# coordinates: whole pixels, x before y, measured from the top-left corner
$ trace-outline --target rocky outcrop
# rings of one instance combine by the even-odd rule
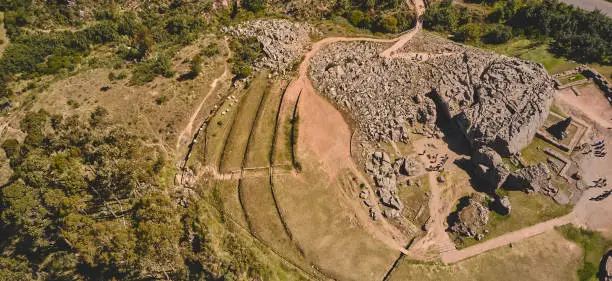
[[[280,19],[274,19],[270,20],[254,20],[235,26],[227,28],[224,31],[241,38],[256,38],[261,45],[266,57],[256,63],[255,67],[260,68],[264,67],[279,72],[283,72],[291,67],[303,54],[310,44],[310,33],[314,32],[314,28],[308,24],[304,23],[295,23],[288,20]]]
[[[360,130],[371,140],[386,140],[405,141],[416,122],[424,124],[425,131],[434,131],[438,111],[454,119],[475,148],[486,146],[493,148],[503,155],[514,153],[529,143],[548,114],[554,91],[554,82],[541,65],[455,44],[446,40],[436,39],[437,50],[443,53],[424,62],[417,62],[409,58],[383,58],[378,55],[389,45],[366,42],[345,42],[332,44],[312,58],[310,74],[315,86],[322,93],[348,112],[357,122]],[[426,48],[429,37],[413,38],[415,42],[423,40]]]
[[[546,164],[541,163],[530,166],[517,170],[510,175],[507,183],[510,187],[519,188],[529,193],[538,192],[548,196],[553,197],[558,193],[558,189],[551,184],[551,174]]]
[[[393,166],[387,153],[383,152],[376,152],[372,154],[371,162],[366,163],[366,172],[370,173],[374,178],[375,183],[378,188],[376,192],[379,197],[382,204],[396,210],[401,211],[404,207],[398,196],[397,181],[397,171]]]
[[[450,230],[459,234],[460,235],[468,237],[472,237],[478,240],[482,239],[487,232],[486,228],[489,218],[489,212],[488,208],[484,206],[482,202],[485,199],[481,196],[476,194],[468,199],[468,204],[460,210],[458,212],[456,221],[450,228]]]
[[[490,186],[488,191],[493,192],[503,184],[509,175],[511,173],[505,164],[504,164],[500,155],[492,149],[488,147],[481,147],[472,154],[472,161],[475,166],[475,175]]]
[[[612,281],[612,250],[605,255],[604,256],[601,265],[600,276],[600,280],[603,281]]]

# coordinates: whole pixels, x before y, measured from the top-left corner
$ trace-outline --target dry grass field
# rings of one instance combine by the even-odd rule
[[[249,138],[253,129],[253,125],[257,123],[258,112],[269,90],[270,85],[265,77],[265,73],[262,73],[251,82],[247,92],[239,103],[236,116],[232,123],[230,135],[226,141],[223,151],[223,156],[221,160],[220,169],[221,172],[230,172],[242,169]]]
[[[272,145],[274,141],[274,133],[278,109],[284,87],[283,83],[279,81],[275,81],[268,92],[265,96],[254,127],[251,140],[248,146],[248,151],[245,166],[245,168],[254,167],[262,167],[270,165],[271,153]]]
[[[388,280],[417,281],[444,281],[448,280],[461,281],[488,281],[492,280],[505,281],[523,280],[528,281],[578,281],[576,271],[580,265],[581,250],[579,246],[565,239],[556,231],[552,231],[513,244],[512,247],[499,248],[451,265],[445,265],[439,262],[431,263],[422,263],[404,259],[400,261]]]
[[[313,159],[302,154],[303,164],[303,170],[299,174],[276,176],[274,182],[277,191],[279,207],[283,210],[288,226],[291,230],[295,240],[303,249],[306,256],[319,267],[321,271],[339,280],[381,280],[399,254],[378,240],[369,235],[360,225],[352,210],[343,201],[336,187],[335,180],[330,180]]]

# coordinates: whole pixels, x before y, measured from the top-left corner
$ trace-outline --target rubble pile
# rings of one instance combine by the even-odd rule
[[[371,162],[366,163],[366,172],[370,173],[374,178],[375,183],[378,188],[376,192],[379,197],[382,204],[393,209],[394,210],[387,210],[382,214],[388,217],[393,217],[397,216],[404,206],[398,197],[397,180],[397,175],[399,172],[399,164],[396,160],[393,165],[387,153],[383,152],[374,152],[372,155]]]
[[[292,22],[288,20],[280,19],[273,19],[269,20],[257,20],[249,21],[239,25],[225,28],[224,32],[230,33],[234,36],[241,38],[256,38],[261,45],[266,56],[260,61],[256,62],[255,68],[268,68],[280,72],[290,69],[292,64],[298,60],[310,44],[310,33],[314,31],[314,27],[305,23]]]
[[[488,231],[486,229],[489,219],[489,209],[483,205],[484,198],[480,194],[475,194],[468,199],[468,204],[457,213],[458,217],[454,224],[450,227],[451,231],[455,232],[463,236],[475,238],[477,240],[481,240]]]
[[[408,132],[416,122],[423,123],[426,131],[434,132],[437,110],[454,119],[475,148],[489,145],[504,156],[515,153],[528,144],[548,115],[554,92],[554,82],[541,65],[499,55],[469,47],[462,46],[434,36],[426,36],[419,44],[439,52],[448,52],[443,56],[437,56],[423,62],[400,58],[392,59],[380,57],[379,53],[387,47],[383,44],[366,42],[342,42],[331,44],[312,58],[310,74],[314,84],[318,90],[352,115],[367,138],[377,141],[383,140],[406,141]]]

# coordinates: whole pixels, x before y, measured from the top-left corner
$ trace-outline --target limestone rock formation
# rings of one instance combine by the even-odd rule
[[[510,172],[506,165],[504,164],[500,155],[492,149],[488,147],[481,147],[473,153],[471,159],[475,167],[475,175],[481,179],[489,185],[489,191],[493,192],[503,184],[510,173]]]
[[[384,205],[401,211],[404,207],[397,194],[397,176],[396,171],[392,166],[390,158],[386,152],[376,152],[372,154],[371,162],[366,163],[366,172],[370,173],[374,178],[375,183],[378,188],[376,192],[379,197],[381,202]]]
[[[602,266],[600,276],[600,280],[603,281],[612,281],[612,250],[611,250],[603,257]]]
[[[511,174],[508,179],[508,185],[514,187],[520,188],[529,193],[538,192],[548,196],[553,197],[558,193],[558,189],[551,184],[551,173],[545,163],[540,163],[535,165],[529,166],[516,171]]]
[[[486,232],[485,228],[488,223],[489,217],[489,210],[481,202],[481,196],[476,195],[468,198],[468,205],[466,206],[457,213],[458,217],[455,223],[451,227],[451,231],[455,232],[463,236],[477,238],[478,241],[483,237]]]
[[[279,72],[283,72],[291,67],[292,64],[298,60],[305,50],[310,44],[310,33],[315,31],[313,27],[305,23],[295,23],[288,20],[280,19],[273,19],[269,20],[257,20],[249,21],[239,25],[227,28],[224,31],[241,38],[256,38],[261,45],[266,57],[256,63],[255,67],[260,68],[264,67]]]
[[[383,58],[378,55],[389,45],[369,42],[342,42],[329,45],[312,58],[310,74],[316,88],[357,121],[359,128],[368,139],[378,141],[383,140],[406,141],[409,133],[417,122],[424,124],[425,131],[433,131],[438,112],[442,112],[449,118],[454,119],[475,148],[488,146],[505,155],[517,152],[531,141],[537,130],[547,117],[554,92],[554,82],[541,65],[495,54],[481,50],[456,44],[449,41],[428,35],[417,35],[412,41],[417,42],[439,54],[423,62],[416,62],[410,58]]]

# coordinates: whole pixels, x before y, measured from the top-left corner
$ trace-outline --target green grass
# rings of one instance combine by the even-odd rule
[[[539,193],[533,194],[528,194],[521,191],[502,191],[502,193],[508,196],[512,205],[512,210],[509,216],[500,215],[492,211],[489,217],[489,222],[486,228],[490,231],[480,242],[469,238],[464,240],[464,244],[458,245],[458,248],[464,248],[479,243],[506,233],[514,231],[545,221],[568,214],[571,211],[572,205],[562,205],[558,204],[552,199]]]
[[[563,85],[586,79],[586,77],[580,73],[577,73],[577,74],[566,76],[561,78],[560,81]]]
[[[411,186],[400,186],[398,196],[405,206],[402,212],[402,215],[407,218],[418,227],[419,227],[425,224],[429,216],[429,209],[428,205],[429,199],[427,195],[429,191],[429,184],[428,175],[424,175],[414,180],[415,185]],[[415,218],[422,206],[422,212],[419,216]],[[418,181],[420,187],[415,186]]]
[[[237,109],[238,112],[236,116],[230,133],[224,148],[223,157],[221,160],[220,171],[225,172],[229,172],[239,170],[242,166],[244,158],[247,148],[247,144],[255,121],[257,117],[260,104],[268,86],[268,83],[264,73],[262,73],[252,81],[246,94],[242,99]]]
[[[278,84],[267,90],[257,121],[255,125],[252,138],[249,145],[245,167],[255,167],[270,166],[270,155],[273,141],[276,118],[281,95],[281,90]]]
[[[504,55],[516,57],[522,59],[540,63],[542,63],[547,71],[552,74],[558,73],[572,69],[579,65],[579,64],[571,62],[562,57],[558,57],[549,52],[547,44],[533,41],[525,38],[516,38],[504,44],[494,45],[483,45],[482,47]]]
[[[565,153],[553,145],[538,137],[535,137],[531,143],[527,146],[521,150],[521,157],[527,165],[531,165],[539,163],[545,163],[549,156],[544,152],[544,148],[548,148],[556,151],[561,154],[565,154]],[[540,147],[540,150],[537,148]]]
[[[577,274],[580,281],[598,281],[597,274],[599,270],[599,265],[602,258],[605,253],[612,248],[612,241],[605,239],[600,233],[579,228],[572,225],[566,225],[556,229],[567,239],[574,242],[581,247],[583,251],[582,266],[577,270]]]

